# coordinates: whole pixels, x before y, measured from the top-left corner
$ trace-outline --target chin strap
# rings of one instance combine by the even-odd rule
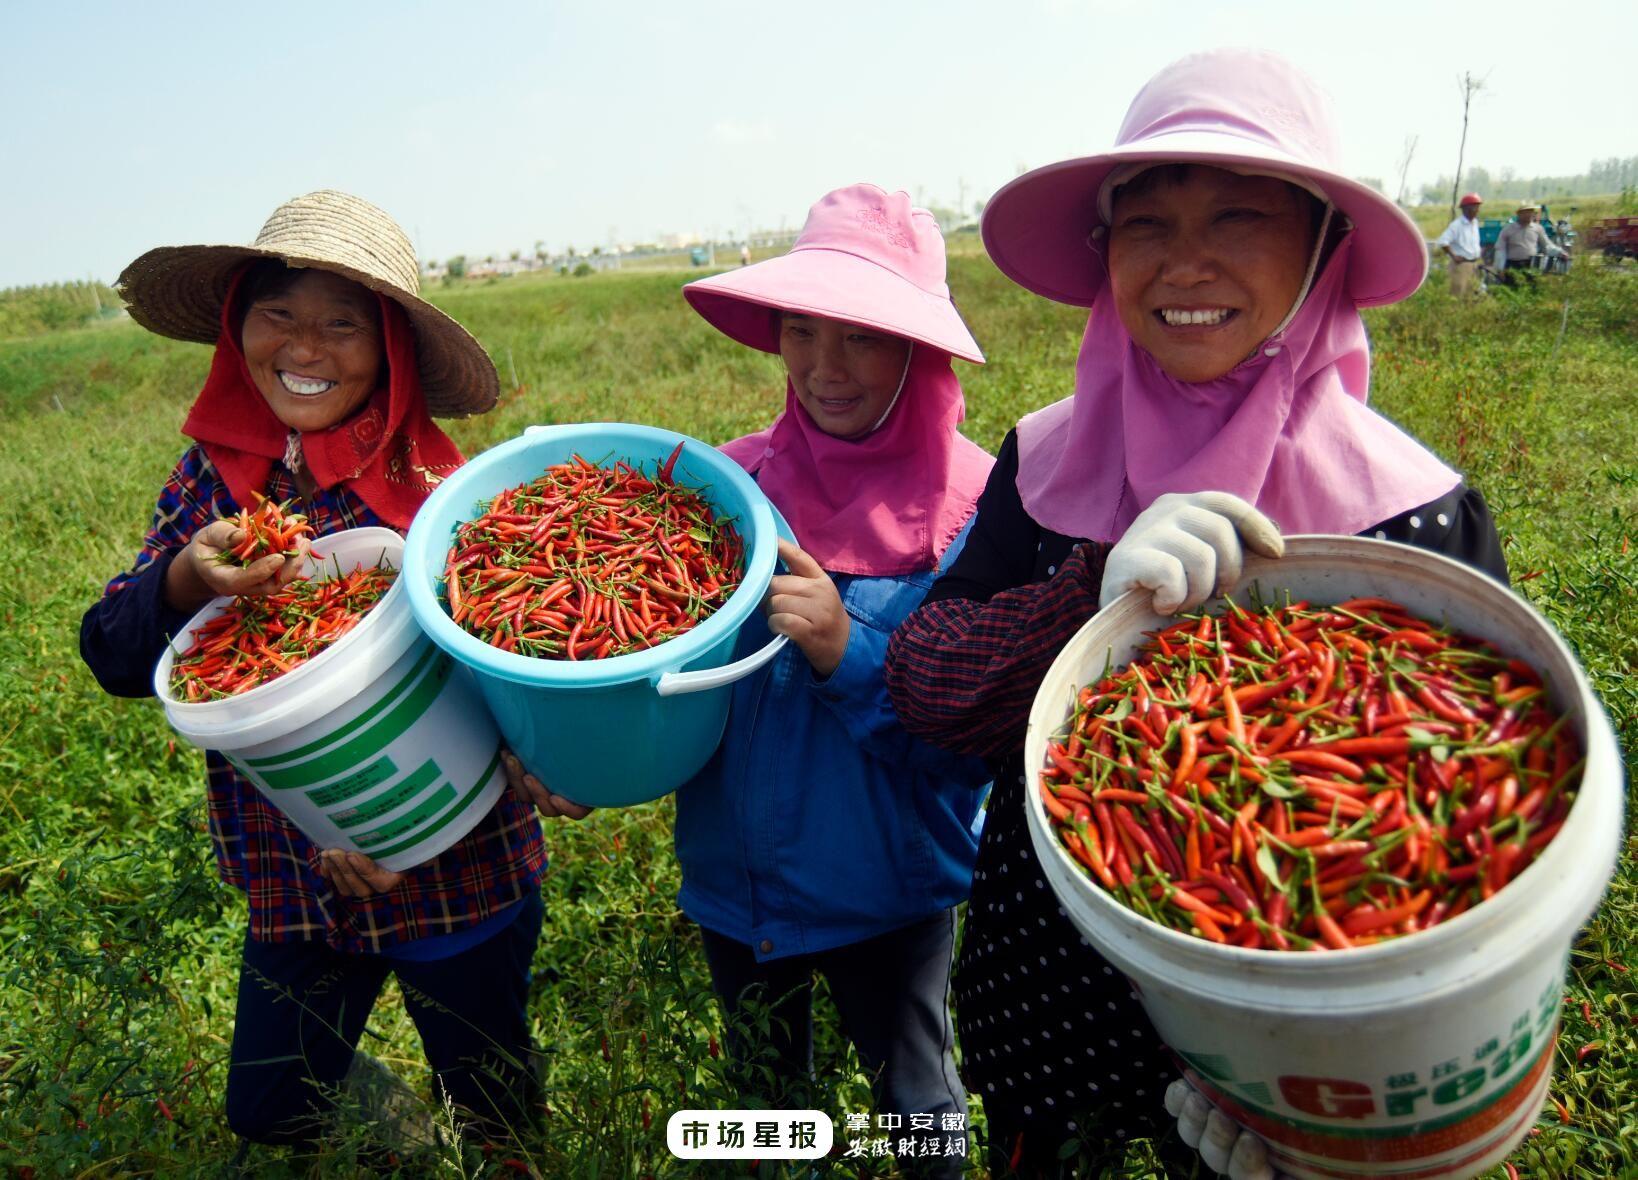
[[[1260,347],[1266,347],[1277,340],[1301,310],[1312,286],[1335,214],[1335,206],[1327,201],[1299,293],[1287,314]]]
[[[883,425],[894,408],[906,384],[909,370],[915,347],[914,342],[910,342],[900,380],[893,396],[883,413],[862,437],[872,434]]]

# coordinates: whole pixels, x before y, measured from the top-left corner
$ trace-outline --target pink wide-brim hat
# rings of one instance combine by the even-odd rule
[[[777,323],[770,311],[790,311],[849,322],[908,339],[979,364],[985,358],[952,301],[947,284],[944,242],[936,221],[928,211],[913,207],[906,192],[889,193],[873,184],[857,184],[831,192],[814,204],[794,245],[786,255],[686,284],[683,293],[695,310],[720,331],[743,344],[770,353],[779,352]]]
[[[1058,302],[1089,307],[1107,277],[1096,232],[1105,222],[1099,208],[1100,192],[1112,172],[1136,164],[1196,163],[1252,174],[1282,174],[1323,192],[1353,224],[1355,240],[1346,287],[1356,306],[1386,305],[1409,297],[1427,276],[1428,251],[1423,233],[1403,210],[1381,193],[1342,174],[1334,112],[1328,95],[1309,77],[1276,53],[1251,50],[1218,50],[1188,56],[1166,67],[1145,85],[1130,106],[1112,150],[1056,163],[1025,173],[1001,188],[986,205],[981,226],[985,246],[998,268],[1019,285]]]

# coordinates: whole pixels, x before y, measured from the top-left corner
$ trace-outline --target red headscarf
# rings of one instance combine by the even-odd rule
[[[320,487],[329,490],[343,483],[386,523],[403,530],[439,481],[465,461],[457,446],[431,421],[420,386],[413,330],[402,308],[392,299],[375,292],[380,311],[387,379],[350,418],[323,431],[301,432],[303,461]],[[247,507],[266,488],[273,462],[284,458],[290,431],[273,412],[251,379],[239,339],[238,294],[244,271],[234,278],[223,305],[222,324],[208,377],[181,430],[200,443],[236,501]]]

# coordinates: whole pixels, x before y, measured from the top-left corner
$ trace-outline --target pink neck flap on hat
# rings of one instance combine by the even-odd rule
[[[1357,247],[1350,234],[1340,242],[1288,327],[1240,365],[1215,381],[1190,384],[1171,377],[1126,333],[1106,285],[1093,305],[1077,362],[1074,396],[1026,416],[1018,424],[1019,466],[1017,485],[1025,509],[1038,523],[1061,534],[1101,541],[1118,541],[1137,514],[1164,493],[1222,489],[1253,503],[1287,532],[1356,533],[1448,492],[1461,478],[1422,446],[1365,405],[1371,363],[1363,321],[1343,287],[1350,251]]]

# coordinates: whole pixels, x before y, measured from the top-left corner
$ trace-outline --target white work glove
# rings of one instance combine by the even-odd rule
[[[1276,1172],[1267,1161],[1265,1144],[1257,1135],[1241,1127],[1215,1108],[1185,1079],[1177,1079],[1168,1087],[1164,1099],[1167,1112],[1177,1119],[1179,1137],[1189,1146],[1198,1150],[1204,1163],[1214,1171],[1228,1176],[1232,1180],[1290,1180],[1285,1174]]]
[[[1170,614],[1195,607],[1232,587],[1239,580],[1242,567],[1242,543],[1263,556],[1280,557],[1284,543],[1275,525],[1251,505],[1227,492],[1205,492],[1161,495],[1138,516],[1107,557],[1100,593],[1100,609],[1133,587],[1145,587],[1154,590],[1153,607],[1157,613]]]

